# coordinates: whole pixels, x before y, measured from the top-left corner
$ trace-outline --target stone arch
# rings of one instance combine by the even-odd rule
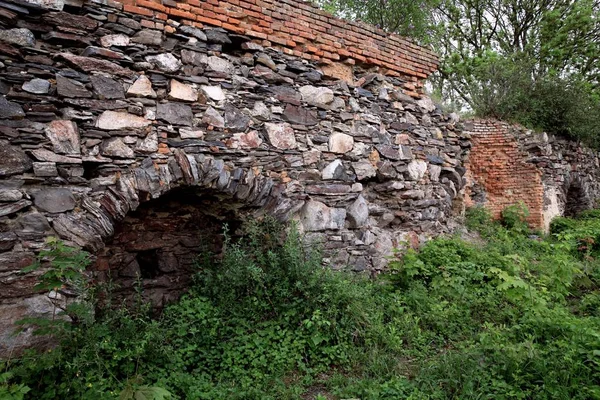
[[[305,203],[300,200],[291,199],[285,196],[283,185],[253,169],[240,168],[231,162],[200,154],[187,154],[182,150],[176,149],[166,163],[156,163],[150,158],[146,158],[138,168],[116,174],[115,183],[99,193],[83,197],[80,209],[60,215],[53,221],[53,227],[60,237],[73,242],[85,249],[94,252],[102,248],[106,239],[112,237],[116,224],[123,220],[128,213],[137,209],[140,204],[158,198],[175,189],[183,187],[194,187],[200,189],[209,189],[229,195],[249,208],[254,209],[254,216],[268,214],[284,222]]]
[[[567,182],[566,182],[564,206],[564,216],[569,217],[573,217],[586,210],[592,208],[592,202],[591,197],[588,192],[588,186],[584,178],[580,175],[572,172]]]
[[[136,168],[115,175],[115,183],[98,193],[83,197],[81,208],[58,216],[53,223],[53,228],[61,238],[72,242],[98,256],[92,270],[94,276],[102,281],[112,279],[103,273],[115,267],[98,264],[101,253],[127,216],[147,204],[151,204],[172,194],[184,190],[208,193],[243,209],[246,218],[256,218],[268,214],[284,222],[304,205],[304,201],[288,198],[284,192],[285,187],[257,170],[236,167],[234,163],[201,154],[187,154],[182,150],[176,149],[166,163],[156,163],[148,157]],[[169,241],[165,241],[154,246],[148,246],[133,252],[136,263],[158,264],[139,268],[140,276],[134,274],[124,275],[129,279],[122,279],[115,285],[122,290],[116,292],[118,300],[129,298],[133,295],[134,284],[139,278],[149,289],[143,297],[156,307],[162,307],[165,303],[178,297],[188,286],[192,274],[190,268],[164,275],[158,272],[164,267],[165,257],[176,257],[161,250]]]

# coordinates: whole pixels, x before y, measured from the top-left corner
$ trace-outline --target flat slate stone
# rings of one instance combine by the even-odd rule
[[[292,124],[296,124],[309,126],[316,125],[319,121],[317,117],[317,113],[308,109],[290,104],[288,104],[285,109],[283,115],[284,119]]]
[[[67,27],[74,28],[79,30],[84,29],[82,30],[92,31],[96,29],[98,25],[98,22],[88,17],[61,11],[62,12],[52,12],[48,13],[43,16],[43,21],[49,24],[53,25],[57,25],[63,27]]]
[[[89,57],[79,56],[69,53],[58,53],[55,57],[65,59],[69,64],[73,65],[82,70],[87,72],[96,71],[118,75],[123,76],[132,76],[134,72],[115,63],[106,60]]]
[[[90,79],[95,92],[97,93],[100,99],[104,100],[121,99],[125,98],[124,93],[123,85],[120,83],[108,77],[103,76],[99,75],[91,75]]]
[[[197,28],[187,25],[180,25],[178,29],[181,32],[185,34],[193,36],[202,41],[207,41],[207,35],[201,30]]]
[[[88,91],[82,83],[66,78],[61,75],[57,74],[56,76],[57,90],[59,95],[64,97],[75,98],[87,98],[92,97],[91,93]]]
[[[45,149],[36,149],[31,152],[36,159],[40,161],[49,162],[61,163],[66,164],[82,164],[81,158],[75,157],[69,157],[57,154]]]
[[[32,162],[31,160],[20,147],[13,146],[7,141],[0,141],[0,177],[4,177],[22,173],[28,171],[32,166]]]
[[[20,230],[27,232],[37,232],[42,233],[50,231],[50,226],[47,219],[43,214],[36,212],[32,212],[20,216],[17,219],[17,224]]]
[[[38,192],[34,195],[34,205],[40,210],[52,213],[59,213],[71,210],[75,207],[76,202],[71,190],[64,188],[47,188],[49,189],[44,189]]]
[[[4,96],[0,96],[0,118],[21,118],[25,116],[25,113],[22,108],[18,103],[8,101]]]
[[[30,206],[32,204],[31,201],[27,200],[21,200],[16,202],[0,205],[0,217],[13,214],[25,208]]]
[[[248,127],[250,122],[250,118],[244,114],[238,109],[231,105],[227,105],[225,109],[225,115],[224,113],[225,123],[225,128],[232,132],[241,132],[245,131]]]
[[[191,126],[193,121],[193,114],[190,106],[183,104],[171,102],[170,103],[158,104],[157,109],[157,113],[156,115],[158,119],[162,119],[170,124],[176,125],[180,125]]]
[[[44,79],[35,78],[30,81],[26,82],[22,85],[22,89],[28,93],[39,94],[47,94],[51,86],[50,82]]]
[[[160,46],[162,43],[162,33],[157,30],[143,29],[135,34],[131,39],[132,42],[142,44]]]
[[[232,42],[228,35],[222,31],[215,29],[207,29],[204,31],[207,39],[206,39],[209,43],[222,44],[231,44]]]

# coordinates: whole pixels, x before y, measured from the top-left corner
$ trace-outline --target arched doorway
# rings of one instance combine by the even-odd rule
[[[110,303],[132,302],[137,295],[157,309],[178,298],[189,286],[196,270],[198,259],[204,255],[219,255],[222,249],[224,231],[235,233],[249,212],[242,203],[235,201],[231,196],[220,194],[213,190],[184,187],[172,191],[156,199],[143,203],[134,211],[129,212],[123,221],[116,225],[114,235],[106,241],[105,247],[96,253],[96,261],[92,269],[96,279],[110,289]]]
[[[564,216],[567,217],[574,217],[583,211],[592,208],[590,199],[587,193],[585,185],[580,177],[576,176],[577,177],[572,177],[571,181],[567,188],[566,192]]]

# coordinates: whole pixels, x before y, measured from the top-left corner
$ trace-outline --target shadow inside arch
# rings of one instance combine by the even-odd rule
[[[130,305],[134,304],[138,295],[138,289],[143,289],[140,295],[146,304],[151,304],[154,309],[160,309],[166,304],[177,299],[191,284],[200,257],[220,257],[223,250],[224,232],[235,238],[239,233],[244,221],[254,217],[254,210],[235,200],[231,196],[208,189],[200,189],[193,187],[182,187],[173,190],[158,198],[141,204],[136,210],[128,213],[124,220],[116,225],[114,235],[106,241],[105,246],[95,254],[97,259],[91,269],[96,281],[112,288],[110,302],[114,305],[126,303]]]
[[[592,202],[587,190],[584,180],[578,175],[572,175],[567,187],[565,194],[565,202],[564,217],[575,217],[584,211],[592,208]]]
[[[281,221],[286,221],[303,206],[305,201],[288,197],[284,183],[275,181],[257,169],[238,167],[232,162],[201,154],[186,154],[182,149],[175,149],[169,159],[160,163],[148,158],[135,168],[118,173],[113,176],[115,183],[89,195],[84,197],[79,208],[71,212],[59,215],[53,222],[53,227],[61,239],[70,241],[94,254],[104,248],[106,242],[114,236],[118,225],[129,214],[136,211],[141,204],[159,199],[169,193],[186,188],[211,194],[230,204],[237,204],[244,209],[248,218],[255,218],[265,215],[269,215]]]

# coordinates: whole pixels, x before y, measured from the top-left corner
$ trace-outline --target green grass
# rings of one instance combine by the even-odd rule
[[[0,397],[12,387],[32,399],[94,399],[133,398],[135,390],[166,389],[176,399],[600,399],[600,211],[587,212],[576,221],[560,218],[552,224],[553,233],[546,237],[532,234],[523,223],[523,211],[516,206],[504,212],[504,221],[492,224],[486,212],[476,208],[468,213],[468,228],[482,237],[474,244],[455,236],[433,239],[417,252],[411,251],[391,263],[390,273],[375,280],[322,269],[319,252],[307,250],[293,227],[286,236],[281,226],[271,222],[248,225],[244,238],[238,242],[227,241],[225,254],[220,262],[202,262],[191,291],[153,320],[143,308],[100,312],[61,332],[61,347],[42,354],[31,353],[5,364],[5,378],[0,383]],[[164,391],[148,394],[146,398],[166,396]]]

